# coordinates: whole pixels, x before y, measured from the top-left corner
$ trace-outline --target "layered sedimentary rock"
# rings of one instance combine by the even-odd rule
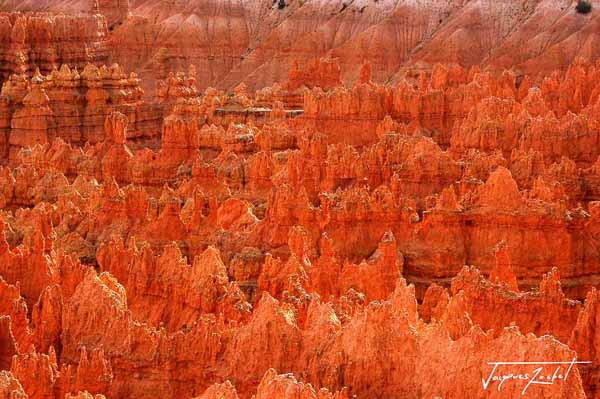
[[[146,103],[142,100],[143,92],[136,74],[126,75],[118,65],[97,67],[88,63],[80,74],[77,68],[72,69],[66,64],[46,75],[42,75],[38,68],[31,79],[23,75],[13,75],[2,87],[2,102],[7,125],[3,132],[5,136],[4,154],[8,151],[10,160],[16,159],[21,148],[38,144],[51,143],[56,137],[79,146],[87,142],[94,144],[104,140],[104,119],[115,109],[125,114],[131,122],[127,138],[134,139],[156,136],[160,129],[162,112],[160,106]]]
[[[42,57],[4,82],[0,107],[0,391],[12,398],[307,398],[311,399],[481,397],[581,398],[598,396],[598,285],[600,277],[600,181],[598,64],[569,53],[563,58],[574,61],[553,73],[536,74],[534,64],[548,56],[545,49],[515,56],[521,71],[485,67],[512,64],[501,56],[524,31],[546,32],[547,25],[531,26],[552,3],[424,2],[188,2],[106,1],[83,3],[48,0],[37,6],[106,14],[113,59],[124,58],[141,73],[125,74],[122,67],[70,61],[47,70]],[[592,16],[570,15],[583,26]],[[553,384],[528,383],[540,377]],[[544,46],[562,42],[553,36]],[[506,381],[502,375],[523,375]]]
[[[43,73],[48,73],[64,64],[82,68],[87,63],[104,64],[109,60],[109,39],[106,19],[101,15],[75,15],[44,13],[0,13],[1,25],[0,34],[2,44],[0,48],[0,57],[2,64],[0,71],[0,80],[4,81],[12,74],[32,74],[37,66]]]
[[[93,0],[92,13],[101,14],[105,16],[108,26],[112,30],[118,25],[122,24],[126,20],[130,13],[130,0]]]
[[[42,0],[10,0],[0,5],[3,11],[55,11],[96,15],[104,20],[104,31],[108,26],[113,60],[130,69],[135,69],[145,78],[164,79],[169,72],[177,72],[191,64],[206,72],[198,79],[201,90],[211,86],[231,90],[243,81],[254,90],[286,80],[289,67],[309,65],[318,57],[338,58],[342,80],[348,84],[358,81],[362,62],[372,64],[374,80],[380,83],[390,80],[397,82],[422,70],[430,70],[433,63],[440,62],[447,65],[458,63],[465,67],[482,65],[496,71],[512,68],[519,72],[541,78],[549,76],[554,69],[565,69],[578,57],[597,58],[599,52],[591,45],[594,35],[594,19],[588,14],[576,12],[575,5],[546,0],[526,3],[508,1],[501,4],[491,1],[440,1],[408,3],[394,0],[360,3],[337,0],[325,3],[317,1],[294,2],[262,1],[247,3],[234,1],[198,0],[183,3],[175,2],[166,7],[161,2],[121,0]],[[213,24],[217,18],[225,22]]]

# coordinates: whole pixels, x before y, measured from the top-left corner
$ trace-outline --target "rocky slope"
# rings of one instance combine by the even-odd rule
[[[177,72],[191,63],[203,72],[197,81],[201,89],[211,86],[230,90],[243,81],[254,90],[283,80],[294,61],[302,63],[324,56],[337,58],[342,67],[344,82],[351,83],[358,79],[359,67],[364,61],[372,64],[374,80],[378,82],[396,82],[435,62],[460,64],[465,67],[477,65],[498,71],[513,67],[518,75],[527,74],[539,79],[556,69],[564,69],[579,56],[594,59],[600,55],[595,44],[597,17],[595,10],[588,14],[576,13],[574,0],[513,0],[500,2],[492,0],[413,1],[395,0],[264,0],[248,2],[233,0],[196,0],[183,2],[160,0],[45,1],[9,0],[0,6],[4,10],[45,11],[49,10],[73,13],[100,13],[106,16],[112,45],[111,62],[117,62],[128,70],[136,70],[145,80],[164,79],[170,71]]]
[[[389,398],[598,398],[600,373],[598,286],[600,282],[600,67],[593,41],[596,10],[576,15],[573,2],[539,1],[252,1],[10,1],[2,3],[5,35],[1,54],[0,71],[5,74],[0,95],[0,396],[15,399],[227,398],[312,399]]]

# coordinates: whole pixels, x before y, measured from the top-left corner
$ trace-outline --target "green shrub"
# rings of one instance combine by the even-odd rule
[[[587,1],[583,0],[578,0],[576,7],[576,11],[579,13],[584,14],[590,13],[592,9],[592,5]]]

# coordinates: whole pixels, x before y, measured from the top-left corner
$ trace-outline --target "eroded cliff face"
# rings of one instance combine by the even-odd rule
[[[140,85],[140,81],[135,73],[126,74],[119,65],[97,67],[93,64],[87,63],[81,72],[64,64],[58,70],[55,66],[51,73],[44,75],[37,68],[30,79],[26,74],[13,75],[3,84],[0,96],[4,120],[2,146],[3,153],[10,161],[16,158],[21,148],[41,144],[51,143],[58,138],[73,144],[96,143],[104,140],[104,123],[107,115],[117,109],[133,122],[128,132],[130,139],[146,140],[157,136],[161,128],[163,111],[160,105],[143,102],[143,90]]]
[[[491,0],[449,1],[403,1],[391,0],[346,2],[341,0],[226,2],[204,0],[175,4],[167,10],[161,2],[139,1],[131,5],[131,16],[113,35],[115,43],[124,43],[116,48],[115,60],[130,69],[145,69],[144,76],[163,75],[193,63],[206,73],[199,82],[201,88],[211,85],[230,90],[243,81],[254,90],[284,80],[288,70],[295,61],[305,64],[314,58],[326,56],[339,59],[344,80],[348,85],[358,80],[362,62],[371,62],[375,82],[400,81],[406,73],[412,74],[435,63],[487,66],[497,71],[513,67],[520,73],[542,78],[556,69],[566,69],[575,58],[581,56],[594,60],[599,54],[593,44],[596,18],[594,13],[585,15],[576,12],[572,3],[552,0],[536,1],[495,1]],[[215,15],[223,19],[224,24],[213,24]]]
[[[0,80],[4,81],[12,74],[32,74],[37,66],[45,74],[65,64],[82,68],[87,63],[106,63],[109,58],[109,41],[107,24],[104,16],[100,14],[80,14],[74,15],[47,13],[5,13],[0,13],[0,56],[3,61],[0,70]]]
[[[476,65],[490,68],[498,73],[511,67],[520,74],[529,74],[537,80],[549,75],[556,69],[565,69],[578,57],[594,59],[600,55],[594,44],[596,15],[577,13],[573,2],[553,0],[513,0],[500,2],[491,0],[413,1],[388,0],[370,1],[315,0],[299,1],[238,1],[196,0],[184,2],[171,2],[148,0],[42,0],[10,0],[0,5],[3,11],[56,11],[70,13],[87,13],[96,17],[102,16],[110,38],[111,61],[138,72],[151,87],[151,81],[165,78],[169,72],[177,72],[192,64],[204,72],[197,81],[202,90],[210,86],[231,90],[244,81],[253,91],[285,80],[288,70],[297,62],[301,65],[309,64],[314,58],[327,57],[339,59],[343,81],[349,86],[360,78],[360,64],[370,62],[375,82],[399,82],[407,75],[412,76],[438,62],[447,65],[457,63],[467,68]]]
[[[5,56],[21,63],[7,63],[0,99],[0,396],[15,399],[225,398],[314,399],[386,398],[597,398],[600,373],[597,287],[600,276],[600,88],[600,68],[593,45],[574,46],[572,40],[593,37],[594,14],[575,14],[571,5],[550,1],[289,1],[132,1],[7,1]],[[13,12],[30,9],[67,14]],[[552,362],[540,365],[493,362]],[[522,42],[533,31],[534,41]]]

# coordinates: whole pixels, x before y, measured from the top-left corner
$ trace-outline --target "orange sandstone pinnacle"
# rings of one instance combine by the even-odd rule
[[[577,5],[553,1],[400,1],[194,0],[177,3],[159,0],[9,0],[0,4],[0,359],[0,399],[188,399],[555,398],[600,398],[600,302],[600,51],[592,44],[597,33],[595,4]]]

